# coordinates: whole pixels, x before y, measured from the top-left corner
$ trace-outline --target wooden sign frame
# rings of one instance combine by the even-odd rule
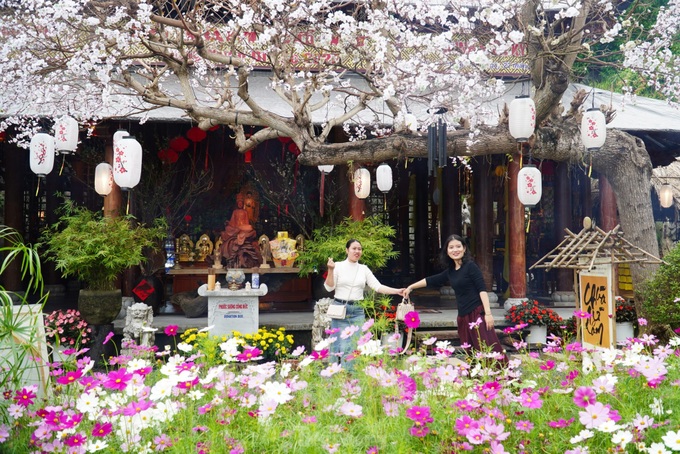
[[[579,298],[580,310],[591,314],[590,318],[581,319],[581,341],[584,346],[591,347],[612,348],[616,346],[615,318],[615,303],[613,289],[613,266],[609,264],[599,264],[591,270],[582,270],[579,274]]]

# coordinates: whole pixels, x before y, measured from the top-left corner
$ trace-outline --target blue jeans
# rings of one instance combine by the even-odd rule
[[[346,362],[344,357],[355,349],[358,339],[361,335],[361,328],[365,321],[364,308],[356,304],[348,304],[346,307],[346,315],[345,319],[331,319],[331,329],[338,329],[339,331],[331,337],[337,337],[336,341],[330,345],[330,353],[332,357],[332,361],[336,361],[339,356],[343,368],[347,370],[353,370],[352,362]],[[340,337],[344,329],[353,325],[359,327],[359,330],[350,337],[344,340]],[[342,304],[334,301],[332,305],[338,305]]]

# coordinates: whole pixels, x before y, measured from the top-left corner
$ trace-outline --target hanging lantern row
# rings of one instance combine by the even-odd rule
[[[77,121],[69,116],[63,116],[55,122],[54,129],[56,134],[53,136],[42,130],[33,136],[30,143],[29,150],[30,155],[29,160],[31,170],[39,177],[44,177],[52,171],[54,164],[54,160],[55,152],[66,155],[74,153],[77,147],[79,130]]]

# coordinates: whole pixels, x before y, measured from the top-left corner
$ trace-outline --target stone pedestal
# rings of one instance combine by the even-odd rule
[[[208,297],[208,323],[211,335],[229,335],[234,330],[244,334],[253,334],[257,332],[259,327],[259,297],[266,295],[268,290],[266,284],[261,284],[258,289],[248,289],[232,290],[224,289],[208,291],[206,283],[198,288],[198,295]]]

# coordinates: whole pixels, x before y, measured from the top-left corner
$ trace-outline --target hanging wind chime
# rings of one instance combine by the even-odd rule
[[[427,143],[428,161],[428,175],[434,175],[435,167],[444,168],[447,164],[447,124],[444,119],[444,114],[449,110],[443,107],[436,110],[433,114],[438,115],[437,120],[428,126],[428,139]]]

